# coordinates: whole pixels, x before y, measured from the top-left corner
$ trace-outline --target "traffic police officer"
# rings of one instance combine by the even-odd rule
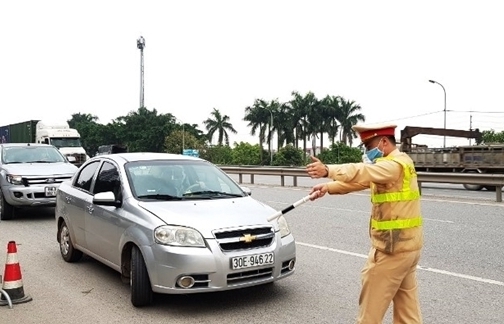
[[[414,164],[410,157],[396,148],[395,131],[396,125],[357,125],[352,127],[359,135],[366,150],[363,156],[363,163],[352,163],[336,165],[326,165],[313,156],[313,162],[307,165],[307,172],[313,178],[327,177],[335,181],[314,185],[310,193],[319,192],[314,200],[327,194],[345,194],[370,188],[372,207],[369,229],[372,246],[361,275],[362,287],[359,302],[359,313],[357,323],[381,323],[390,303],[394,303],[393,312],[394,323],[414,324],[422,322],[417,290],[416,267],[419,261],[423,242],[423,236],[419,189]]]

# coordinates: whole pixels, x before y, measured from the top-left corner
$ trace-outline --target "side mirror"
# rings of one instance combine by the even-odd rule
[[[250,188],[246,187],[241,186],[243,187],[240,188],[248,195],[251,196],[252,193]]]
[[[114,193],[110,191],[106,192],[101,192],[94,195],[93,200],[93,204],[105,206],[110,206],[119,207],[121,206],[121,202],[117,200],[116,199]]]
[[[71,163],[75,163],[76,162],[76,158],[73,156],[67,156],[67,160]]]

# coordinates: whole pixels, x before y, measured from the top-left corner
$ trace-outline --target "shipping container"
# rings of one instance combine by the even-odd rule
[[[36,125],[39,120],[31,120],[29,121],[23,122],[9,125],[9,141],[12,143],[35,143],[36,139]]]
[[[10,130],[8,129],[10,128],[8,124],[7,126],[1,126],[0,129],[0,143],[8,143],[10,142],[9,137]]]

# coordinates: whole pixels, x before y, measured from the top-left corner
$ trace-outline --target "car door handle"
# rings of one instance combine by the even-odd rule
[[[94,209],[95,208],[91,205],[87,206],[88,213],[91,214],[93,213]]]

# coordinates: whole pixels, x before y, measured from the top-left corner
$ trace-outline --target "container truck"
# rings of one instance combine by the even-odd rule
[[[0,127],[0,141],[3,143],[41,143],[50,144],[59,149],[62,154],[66,156],[68,160],[77,166],[81,165],[89,158],[81,144],[80,139],[80,135],[77,130],[70,128],[67,122],[49,123],[38,120],[31,120],[23,122],[12,124]]]
[[[479,143],[483,135],[478,129],[474,130],[462,130],[407,126],[401,132],[401,150],[410,156],[414,162],[416,171],[433,172],[452,172],[475,173],[483,173],[504,174],[504,144],[495,144],[475,145],[441,148],[429,148],[424,145],[416,145],[412,143],[412,138],[417,135],[421,134],[468,138],[473,138]],[[464,184],[464,188],[468,190],[480,190],[484,188],[491,191],[495,191],[496,187],[485,185],[474,185]]]

